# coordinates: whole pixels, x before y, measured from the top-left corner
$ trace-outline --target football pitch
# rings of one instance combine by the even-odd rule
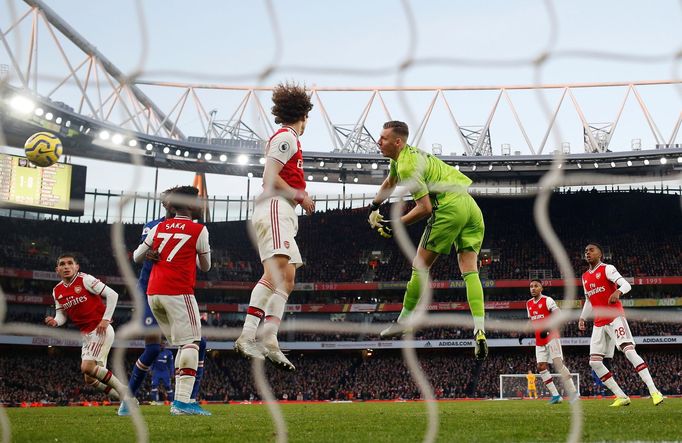
[[[426,404],[419,402],[371,402],[367,403],[332,403],[282,404],[282,410],[285,417],[291,442],[415,442],[422,440],[426,426]],[[567,403],[551,406],[542,401],[447,401],[438,403],[440,418],[439,442],[469,441],[486,442],[537,441],[564,441],[569,428],[569,407]],[[167,406],[143,406],[142,410],[149,427],[151,442],[254,442],[275,441],[274,428],[264,405],[231,404],[206,406],[214,414],[210,417],[192,416],[171,417]],[[27,409],[12,408],[7,410],[12,426],[12,442],[132,442],[135,437],[130,419],[116,416],[116,407],[52,407]],[[632,405],[622,408],[609,408],[610,400],[582,400],[585,422],[581,441],[674,441],[682,438],[682,398],[667,399],[661,406],[654,407],[649,399],[634,399]]]

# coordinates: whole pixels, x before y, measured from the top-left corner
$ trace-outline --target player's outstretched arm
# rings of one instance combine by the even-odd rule
[[[155,237],[157,225],[152,228],[147,234],[145,239],[140,244],[136,249],[133,254],[133,260],[138,264],[143,262],[146,258],[148,251],[150,251]]]

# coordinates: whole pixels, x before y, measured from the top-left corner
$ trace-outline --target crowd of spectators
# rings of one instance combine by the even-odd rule
[[[400,354],[393,351],[361,352],[326,352],[312,353],[291,352],[289,357],[298,370],[286,374],[268,366],[266,372],[276,398],[288,400],[330,400],[419,399],[420,394]],[[75,350],[50,348],[37,350],[15,349],[11,352],[0,352],[0,403],[17,404],[24,402],[47,402],[63,404],[104,399],[101,393],[92,390],[84,385],[79,370],[79,353]],[[499,374],[524,374],[530,369],[535,371],[535,359],[531,349],[508,351],[493,349],[488,359],[480,363],[475,360],[470,349],[420,352],[419,358],[422,368],[430,381],[438,398],[461,398],[465,397],[494,398],[499,396]],[[252,378],[250,364],[233,353],[212,351],[207,356],[200,397],[210,401],[242,401],[259,399]],[[677,351],[662,350],[639,350],[648,365],[657,385],[664,395],[682,395],[682,355]],[[646,387],[625,357],[618,353],[610,364],[613,373],[622,388],[630,395],[648,395]],[[599,394],[591,375],[586,348],[580,352],[564,349],[565,361],[572,372],[580,374],[580,390],[584,397]],[[149,380],[140,393],[140,400],[149,401]],[[137,355],[131,352],[127,356],[127,368],[131,367]]]
[[[623,274],[631,276],[667,276],[679,274],[679,264],[682,259],[682,221],[679,196],[640,192],[612,193],[581,192],[572,194],[557,194],[551,199],[550,210],[552,225],[564,244],[576,272],[585,269],[581,253],[587,241],[597,241],[605,247],[608,260],[618,265]],[[300,217],[297,240],[306,264],[298,271],[297,282],[405,281],[410,277],[410,261],[400,252],[395,241],[383,239],[368,227],[366,209],[342,209],[316,213],[309,217]],[[56,256],[65,250],[78,252],[84,269],[95,275],[119,275],[113,255],[101,253],[103,247],[109,251],[112,226],[100,223],[68,223],[56,221],[35,221],[2,217],[0,221],[1,232],[11,232],[0,247],[0,266],[27,269],[53,270]],[[555,279],[561,276],[552,255],[539,236],[533,217],[533,198],[477,198],[486,220],[486,235],[483,247],[491,250],[491,261],[484,266],[482,272],[488,279],[527,279],[531,270],[543,269]],[[209,223],[214,261],[214,270],[197,278],[206,280],[256,281],[262,272],[257,253],[247,234],[246,221]],[[456,259],[441,259],[432,268],[433,279],[450,280],[459,278]],[[138,245],[141,225],[124,225],[126,248],[131,251]],[[423,229],[423,222],[408,228],[412,240],[417,242]],[[371,251],[381,251],[381,258],[376,260],[368,258]]]

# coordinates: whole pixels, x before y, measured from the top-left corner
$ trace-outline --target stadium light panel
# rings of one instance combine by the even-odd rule
[[[362,164],[358,162],[356,165],[357,170],[358,169],[361,169],[362,168]]]
[[[493,164],[489,165],[488,170],[491,171],[493,170],[493,165],[491,165]]]
[[[175,155],[177,156],[181,156],[182,152],[180,149],[178,149],[175,151]]]
[[[511,171],[512,169],[511,165],[509,164],[507,164],[506,167],[508,171]]]
[[[21,95],[15,95],[10,102],[11,107],[17,112],[23,114],[27,114],[33,111],[35,107],[34,102],[28,98]]]
[[[72,121],[68,120],[65,123],[65,127],[69,128],[71,126],[71,122]]]
[[[152,151],[153,149],[153,145],[151,143],[147,143],[146,146],[146,150],[148,151]]]
[[[453,167],[455,167],[455,169],[459,171],[460,169],[460,168],[459,164],[457,164]]]
[[[259,164],[264,165],[266,163],[266,159],[264,157],[260,157],[259,160]]]
[[[664,165],[667,163],[667,158],[665,157],[661,157],[660,162],[663,166]]]
[[[190,151],[184,151],[183,156],[186,158],[188,158],[190,153],[188,152]]]
[[[612,161],[610,164],[611,167],[614,168],[616,167],[616,163]]]
[[[650,163],[648,159],[644,159],[643,163],[648,166]]]
[[[471,170],[474,171],[476,171],[477,167],[476,165],[473,165]]]
[[[223,154],[221,156],[220,154],[220,158],[219,156],[220,161],[225,162],[227,161],[227,155]]]
[[[339,168],[342,168],[343,166],[343,162],[339,162],[338,165]]]
[[[55,123],[57,124],[61,124],[63,120],[62,117],[58,117],[55,119]]]
[[[253,178],[253,173],[251,172],[250,171],[247,175],[248,178]]]
[[[45,115],[45,119],[49,120],[50,121],[52,120],[53,116],[54,115],[50,112],[47,112]]]
[[[119,134],[114,134],[112,137],[112,143],[119,145],[123,142],[123,136]]]
[[[557,168],[558,169],[562,169],[563,163],[558,163]]]
[[[86,134],[86,135],[90,133],[91,129],[91,127],[90,129],[89,127],[85,129],[84,134]]]
[[[358,177],[354,177],[353,180],[354,183],[358,183],[359,179]]]
[[[631,167],[632,165],[632,161],[630,160],[628,160],[626,164],[627,164],[628,167]]]
[[[138,143],[136,139],[131,139],[130,141],[129,139],[128,146],[131,147],[135,147],[139,144]]]
[[[238,156],[237,159],[238,164],[242,165],[246,165],[249,161],[249,157],[247,155],[243,154],[242,154]]]
[[[307,181],[311,181],[315,178],[311,175],[308,175],[307,179],[309,180]]]
[[[102,130],[99,134],[99,138],[103,140],[108,140],[110,136],[109,132],[105,130]]]
[[[197,159],[201,159],[202,157],[202,153],[200,152],[198,153],[197,154]]]
[[[44,110],[42,108],[38,107],[37,107],[34,112],[36,116],[42,116],[44,114]],[[82,131],[82,126],[81,129]]]
[[[328,176],[325,175],[323,178],[323,181],[326,181],[324,182],[328,181]]]
[[[582,169],[582,165],[581,163],[577,163],[577,167],[578,169]]]
[[[325,162],[324,161],[320,161],[319,164],[320,167],[324,167],[325,166]]]
[[[678,157],[677,160],[678,163],[682,163],[682,157]]]
[[[375,162],[371,164],[371,168],[374,170],[378,169],[378,164]]]
[[[206,153],[204,156],[205,160],[210,161],[212,158],[212,154],[210,153]]]
[[[164,154],[168,154],[170,152],[170,148],[166,146],[166,147],[163,148],[163,152]]]
[[[599,168],[599,164],[596,162],[594,162],[593,165],[595,169],[598,169]]]

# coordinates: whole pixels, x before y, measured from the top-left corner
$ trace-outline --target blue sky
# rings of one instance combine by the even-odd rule
[[[674,53],[682,48],[682,7],[678,1],[565,1],[552,3],[558,21],[554,27],[544,1],[413,1],[407,3],[414,16],[414,35],[401,2],[392,0],[331,2],[327,1],[273,2],[282,38],[276,41],[264,2],[202,1],[191,4],[180,0],[140,2],[144,17],[144,28],[140,28],[135,2],[46,1],[50,6],[121,69],[129,71],[139,66],[145,40],[148,48],[143,61],[144,79],[220,83],[249,86],[257,84],[256,75],[275,60],[278,66],[297,66],[301,69],[276,71],[261,83],[269,86],[284,80],[295,80],[311,86],[389,86],[397,84],[397,66],[405,59],[413,42],[417,61],[429,58],[513,61],[534,59],[556,37],[553,53],[565,51],[612,52],[646,57]],[[675,75],[671,58],[653,62],[621,61],[585,55],[552,58],[542,66],[542,82],[549,83],[624,81],[671,78]],[[404,73],[403,84],[410,86],[533,84],[534,68],[528,63],[511,68],[499,63],[484,67],[461,63],[445,66],[417,64]],[[682,98],[671,88],[643,88],[641,92],[664,135],[670,134],[681,108]],[[461,125],[480,125],[485,120],[495,96],[489,93],[452,93],[447,96]],[[589,121],[611,121],[625,91],[576,91],[576,95]],[[368,99],[368,94],[327,94],[323,98],[335,123],[353,123]],[[545,117],[532,94],[512,93],[512,98],[534,145],[543,137]],[[613,142],[626,150],[632,138],[642,138],[645,148],[650,142],[641,113],[631,97]],[[432,143],[442,143],[446,153],[461,153],[443,108],[438,105],[421,145],[428,150]],[[560,134],[552,134],[552,145],[567,140],[575,153],[581,150],[582,131],[571,107],[563,107],[558,118]],[[432,97],[428,94],[408,94],[409,111],[400,106],[396,96],[386,95],[394,117],[409,121],[414,129]],[[522,150],[520,133],[511,123],[509,109],[502,105],[491,132],[495,151],[505,142]],[[88,187],[121,189],[119,177],[132,175],[131,168],[120,166],[115,178],[95,173],[108,167],[100,162],[73,159],[92,168]],[[331,148],[322,120],[313,118],[308,132],[303,140],[304,149],[324,151]],[[220,195],[244,193],[245,179],[208,176],[209,192]],[[219,109],[219,117],[227,118],[242,95],[206,93],[201,97]],[[169,108],[177,99],[180,90],[147,88],[148,93],[163,107]],[[161,170],[160,187],[191,180],[192,174]],[[315,68],[385,69],[382,75],[328,73]],[[61,61],[48,51],[42,51],[40,68],[62,70]],[[198,122],[189,117],[180,124],[186,134],[199,135]],[[367,121],[377,134],[383,116],[377,107]],[[313,192],[338,193],[338,185],[311,184]],[[153,185],[153,170],[144,170],[142,190],[150,190]],[[554,104],[558,93],[548,93],[548,100]],[[268,94],[261,94],[264,105],[268,107]],[[17,11],[25,8],[24,2],[17,2]],[[7,14],[0,24],[7,27]]]

